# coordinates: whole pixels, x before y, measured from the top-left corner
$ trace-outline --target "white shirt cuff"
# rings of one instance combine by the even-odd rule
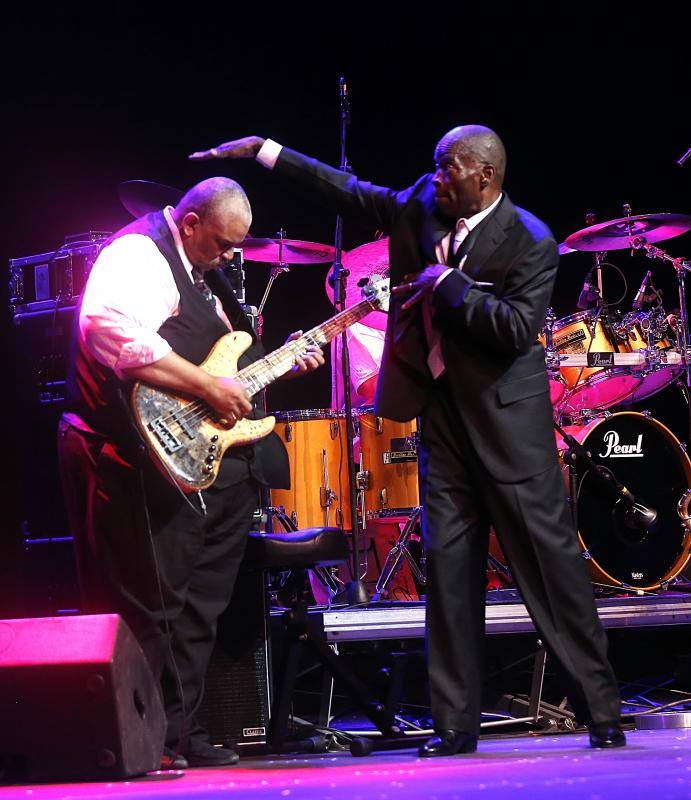
[[[279,156],[283,146],[270,139],[266,139],[255,159],[263,166],[269,169],[273,169]]]
[[[437,290],[436,289],[439,285],[448,275],[454,271],[454,269],[453,268],[449,268],[446,270],[439,276],[434,285],[433,290]]]

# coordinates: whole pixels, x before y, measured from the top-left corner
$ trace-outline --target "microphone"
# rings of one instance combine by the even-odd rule
[[[587,310],[598,304],[599,298],[599,293],[596,287],[590,282],[590,275],[587,276],[577,302],[577,308],[580,310]]]
[[[648,530],[657,522],[658,512],[638,501],[628,488],[619,482],[608,468],[597,464],[596,471],[618,496],[614,508],[621,512],[624,524],[629,528],[635,530]]]
[[[632,306],[633,309],[639,311],[642,307],[644,302],[647,285],[649,280],[651,276],[651,270],[648,270],[645,275],[637,293],[636,294],[633,301]]]
[[[351,118],[350,95],[346,81],[344,77],[339,77],[339,93],[341,109],[341,112],[345,119],[346,124],[350,124]]]

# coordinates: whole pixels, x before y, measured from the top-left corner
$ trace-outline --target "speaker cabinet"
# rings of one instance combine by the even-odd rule
[[[70,355],[74,340],[77,307],[69,306],[18,314],[13,318],[16,377],[12,390],[16,397],[15,423],[18,429],[14,437],[18,449],[16,460],[19,470],[19,503],[23,530],[25,538],[35,538],[70,535],[61,492],[57,452],[57,431],[58,421],[65,405],[65,396]]]
[[[165,717],[158,689],[142,651],[130,630],[118,615],[83,616],[0,620],[0,756],[6,780],[31,781],[54,780],[105,780],[126,778],[160,768],[165,732]]]
[[[218,621],[217,641],[206,676],[204,700],[199,712],[199,719],[209,732],[212,743],[231,746],[242,752],[267,741],[271,699],[270,643],[264,581],[264,573],[240,571],[230,604]]]

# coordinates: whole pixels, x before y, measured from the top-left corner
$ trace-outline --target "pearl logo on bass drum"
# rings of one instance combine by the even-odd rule
[[[642,458],[644,455],[642,446],[643,434],[639,435],[635,444],[620,444],[620,438],[618,432],[613,430],[607,430],[603,436],[603,441],[607,452],[599,453],[599,457],[604,458]]]

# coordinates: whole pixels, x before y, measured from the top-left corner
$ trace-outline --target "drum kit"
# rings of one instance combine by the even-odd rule
[[[630,405],[649,398],[677,382],[688,390],[690,358],[684,282],[691,262],[672,257],[654,244],[691,230],[691,217],[667,213],[632,216],[627,204],[622,218],[591,225],[570,235],[560,247],[561,254],[583,251],[594,252],[594,262],[578,302],[579,312],[557,320],[549,309],[540,340],[544,347],[554,413],[557,445],[582,550],[594,584],[626,591],[644,592],[668,588],[685,567],[691,555],[691,533],[688,513],[691,466],[685,444],[649,413],[630,410]],[[609,250],[641,251],[649,258],[671,264],[675,269],[679,295],[679,310],[670,314],[664,309],[660,292],[653,285],[651,269],[647,272],[630,308],[624,311],[603,300],[602,271]],[[590,281],[592,273],[597,272],[597,286]]]

